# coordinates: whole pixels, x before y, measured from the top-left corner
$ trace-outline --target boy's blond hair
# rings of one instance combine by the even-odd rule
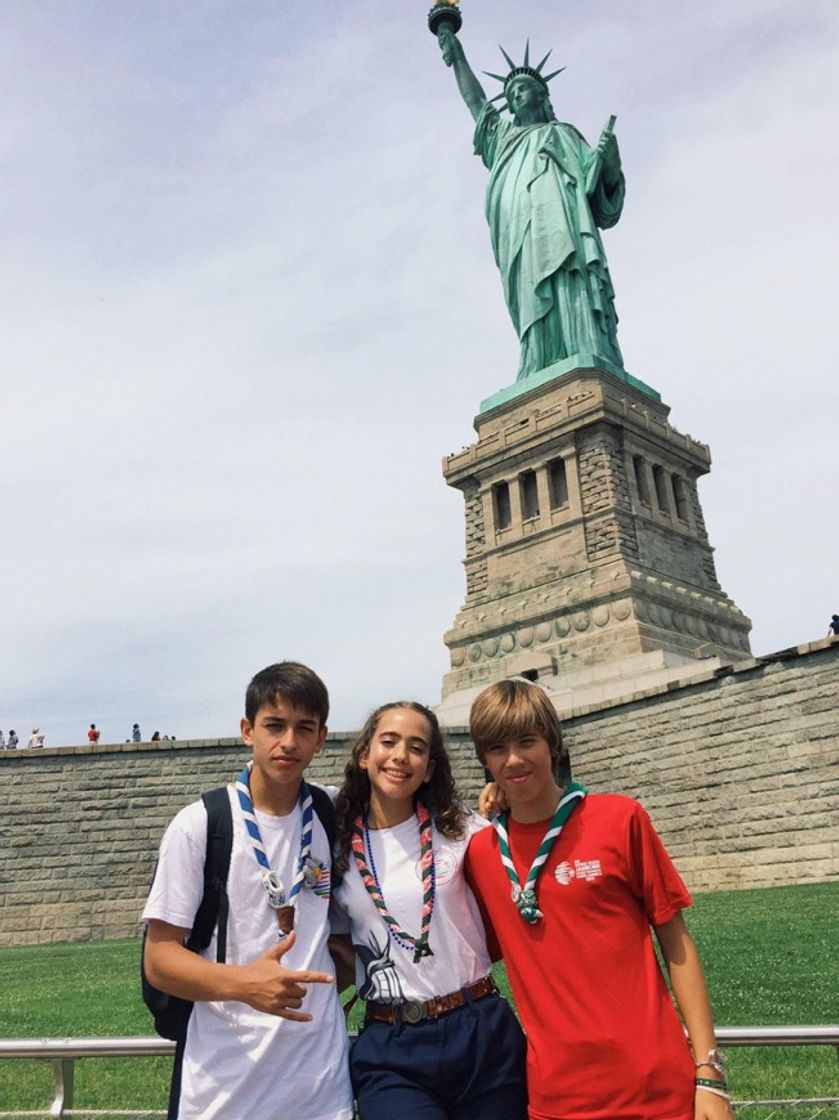
[[[566,777],[569,769],[567,753],[563,747],[560,720],[544,689],[522,678],[498,681],[480,693],[473,703],[470,714],[470,734],[479,761],[484,765],[486,751],[493,745],[504,743],[535,731],[541,735],[549,745],[557,777]]]

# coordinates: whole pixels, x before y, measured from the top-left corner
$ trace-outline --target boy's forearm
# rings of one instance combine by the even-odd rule
[[[695,944],[680,913],[669,922],[655,928],[677,1003],[681,1012],[696,1061],[702,1061],[716,1045],[712,1010],[703,968]],[[713,1077],[713,1071],[702,1069],[703,1077],[706,1072]]]
[[[244,996],[240,979],[241,968],[209,960],[189,950],[182,944],[169,940],[154,942],[147,940],[144,959],[146,975],[153,985],[168,994],[195,1002],[202,1001],[243,1000]]]
[[[674,923],[656,929],[670,977],[674,994],[684,1021],[695,1062],[702,1063],[716,1050],[713,1016],[703,968],[694,942],[682,918],[678,914],[675,929],[667,929]],[[717,1091],[712,1083],[724,1081],[723,1074],[714,1067],[702,1065],[695,1070],[697,1076],[711,1083],[710,1087],[696,1087],[695,1094],[694,1120],[733,1120],[726,1087],[721,1083]]]
[[[182,942],[188,931],[152,919],[149,923],[144,958],[146,974],[152,984],[169,994],[196,1002],[217,1001],[237,1001],[247,1003],[256,1010],[297,1021],[309,1021],[313,1017],[301,1009],[310,983],[334,984],[336,978],[332,974],[306,970],[299,971],[286,968],[281,960],[296,942],[296,933],[292,932],[281,941],[277,941],[262,956],[247,964],[236,965],[214,962],[188,950]]]

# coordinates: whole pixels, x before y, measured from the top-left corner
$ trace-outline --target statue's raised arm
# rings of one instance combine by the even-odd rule
[[[445,64],[453,69],[459,90],[476,123],[474,147],[490,173],[485,204],[494,254],[501,276],[508,309],[521,342],[519,379],[553,366],[558,374],[592,366],[622,372],[623,362],[616,335],[617,324],[612,283],[599,231],[614,226],[621,216],[625,184],[612,116],[593,149],[575,127],[556,120],[547,85],[561,70],[544,73],[550,52],[536,65],[531,65],[529,45],[519,66],[501,49],[509,70],[506,75],[489,74],[502,83],[502,93],[488,98],[468,63],[457,33],[463,20],[455,4],[438,2],[429,14],[429,27],[437,36]],[[506,106],[512,119],[501,115]]]
[[[459,90],[474,119],[477,120],[487,101],[484,90],[468,63],[461,43],[454,31],[449,25],[442,25],[437,35],[445,64],[453,69]]]

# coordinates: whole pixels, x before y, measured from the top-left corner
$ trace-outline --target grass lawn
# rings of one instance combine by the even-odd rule
[[[700,896],[687,916],[705,964],[718,1023],[725,1026],[826,1024],[836,1022],[839,969],[835,914],[839,913],[839,882],[774,889],[712,893]],[[117,941],[0,949],[0,1038],[152,1034],[152,1024],[139,996],[139,941]],[[830,1048],[732,1049],[728,1059],[736,1099],[839,1096],[839,1062]],[[170,1064],[168,1059],[86,1059],[77,1062],[75,1108],[165,1108]],[[51,1099],[52,1074],[49,1064],[0,1059],[0,1110],[39,1108]],[[820,1120],[839,1116],[839,1110],[819,1112]],[[789,1112],[790,1119],[816,1113]],[[769,1113],[747,1112],[750,1120]]]

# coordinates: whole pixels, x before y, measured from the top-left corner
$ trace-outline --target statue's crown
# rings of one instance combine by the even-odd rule
[[[549,81],[563,71],[564,67],[545,75],[541,72],[551,53],[550,49],[536,67],[530,66],[529,53],[529,39],[525,48],[524,60],[521,65],[516,65],[503,47],[499,46],[502,54],[510,67],[508,74],[504,76],[485,71],[486,75],[501,82],[503,86],[502,92],[489,100],[496,101],[506,97],[507,90],[511,82],[517,77],[526,76],[533,78],[547,91]]]

